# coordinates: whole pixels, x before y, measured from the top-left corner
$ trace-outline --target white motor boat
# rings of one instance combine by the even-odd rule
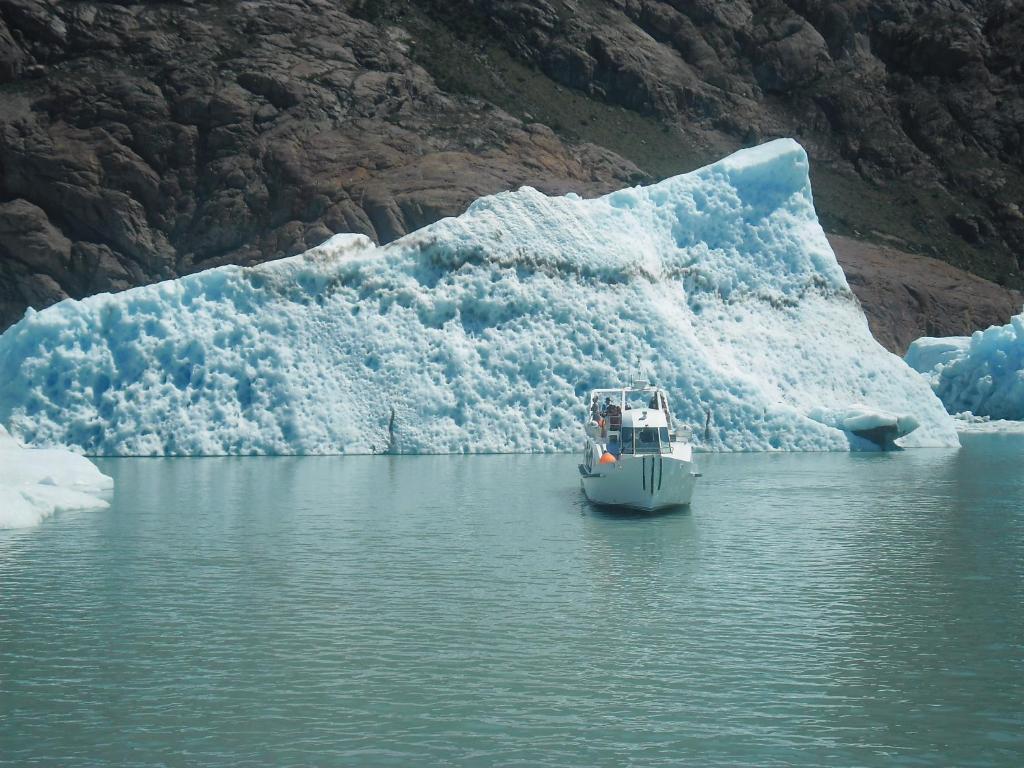
[[[579,467],[583,492],[592,503],[651,511],[690,503],[698,474],[693,460],[689,428],[675,429],[666,393],[644,381],[637,381],[629,387],[593,390],[591,394],[583,460]]]

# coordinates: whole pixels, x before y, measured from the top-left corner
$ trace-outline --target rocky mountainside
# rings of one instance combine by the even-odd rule
[[[817,205],[829,231],[891,248],[872,251],[891,283],[915,267],[898,253],[924,253],[1010,287],[1024,285],[1024,71],[1019,51],[1024,38],[1024,4],[1015,0],[736,0],[271,0],[139,3],[0,0],[0,329],[17,319],[25,308],[179,275],[226,262],[249,263],[296,253],[339,231],[363,232],[383,243],[442,216],[458,213],[477,196],[528,183],[547,192],[594,194],[691,169],[735,149],[779,135],[794,135],[810,152]],[[869,315],[897,294],[862,294]],[[993,286],[1000,303],[1014,296]]]
[[[969,335],[975,330],[1003,324],[1024,307],[1024,293],[1000,286],[930,257],[904,252],[838,235],[830,235],[829,240],[849,283],[865,310],[872,335],[888,349],[902,356],[913,341],[922,336],[946,336]]]

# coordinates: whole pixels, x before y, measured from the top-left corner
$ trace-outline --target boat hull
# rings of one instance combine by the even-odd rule
[[[697,477],[693,462],[668,455],[636,456],[623,456],[613,464],[595,465],[589,473],[581,466],[581,486],[586,497],[595,504],[624,507],[644,511],[653,511],[675,506],[688,505],[691,501]]]

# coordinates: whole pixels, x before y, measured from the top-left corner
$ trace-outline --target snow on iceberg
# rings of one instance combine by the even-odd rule
[[[32,526],[55,512],[108,506],[107,502],[98,496],[113,488],[113,480],[102,473],[86,458],[62,449],[24,449],[0,424],[0,529]]]
[[[572,195],[552,199],[530,188],[481,198],[458,218],[445,219],[381,248],[360,236],[338,236],[304,254],[251,268],[230,266],[122,293],[66,302],[26,317],[0,337],[0,419],[31,444],[70,443],[92,454],[185,454],[555,451],[577,448],[588,389],[623,382],[638,356],[647,375],[673,393],[676,414],[714,450],[778,449],[847,450],[857,441],[836,417],[852,408],[873,410],[919,426],[904,445],[957,445],[953,422],[921,377],[875,342],[814,213],[805,151],[793,140],[777,140],[682,176],[588,200]]]
[[[906,363],[923,374],[950,413],[966,412],[999,420],[1024,420],[1024,312],[1003,326],[993,326],[983,331],[976,331],[971,337],[921,338],[911,344],[905,356]]]

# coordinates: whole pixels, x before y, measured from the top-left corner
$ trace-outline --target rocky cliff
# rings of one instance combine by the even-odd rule
[[[746,144],[779,135],[796,136],[812,155],[816,201],[826,229],[891,247],[879,261],[896,282],[907,267],[899,252],[925,253],[1011,287],[1022,284],[1024,172],[1024,78],[1019,51],[1024,33],[1024,4],[1015,1],[811,0],[664,0],[309,0],[131,3],[0,0],[0,329],[27,307],[165,278],[228,262],[249,263],[299,252],[337,231],[365,232],[382,243],[462,208],[477,196],[527,183],[548,192],[594,194],[690,169]],[[861,295],[870,316],[894,297],[884,291]]]
[[[923,336],[948,336],[969,335],[976,330],[1004,324],[1024,307],[1024,293],[1000,286],[930,257],[904,252],[838,235],[829,235],[830,243],[852,289],[864,308],[873,336],[889,350],[903,355],[913,341]]]

